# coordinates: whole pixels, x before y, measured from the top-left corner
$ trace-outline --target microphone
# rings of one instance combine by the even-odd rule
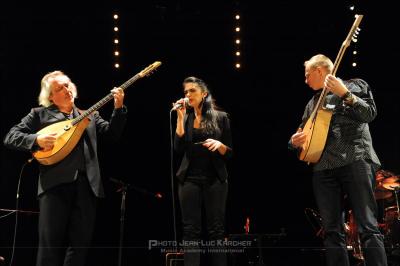
[[[176,110],[184,106],[187,106],[185,107],[189,106],[189,98],[185,97],[182,103],[179,103],[175,104],[171,110],[172,111]]]

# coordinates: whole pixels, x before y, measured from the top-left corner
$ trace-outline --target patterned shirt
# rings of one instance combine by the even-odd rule
[[[368,123],[372,121],[377,116],[377,110],[370,87],[363,79],[351,79],[353,80],[343,81],[344,85],[356,96],[357,100],[353,105],[347,105],[337,96],[331,93],[326,96],[325,107],[333,109],[333,113],[324,150],[319,161],[313,165],[313,170],[318,171],[340,167],[361,159],[369,161],[378,166],[381,164],[373,148],[371,135],[369,129]],[[300,127],[303,128],[313,110],[320,94],[320,91],[309,101],[305,109]]]

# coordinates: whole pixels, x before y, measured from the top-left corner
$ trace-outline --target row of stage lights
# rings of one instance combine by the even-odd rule
[[[240,50],[241,45],[240,32],[241,34],[240,20],[240,16],[241,15],[237,14],[235,16],[235,57],[236,55],[235,63],[235,67],[236,69],[240,69],[241,67],[241,48]]]
[[[120,66],[120,62],[119,60],[120,56],[119,41],[120,43],[119,36],[119,29],[118,25],[119,15],[115,12],[113,16],[114,25],[113,30],[114,36],[113,40],[114,46],[114,68],[119,70]],[[240,15],[236,13],[235,18],[235,50],[235,54],[236,58],[235,63],[235,68],[240,70],[241,66],[241,51],[240,47],[241,43],[240,34],[241,30],[240,23]]]
[[[357,48],[358,48],[357,46],[358,42],[357,38],[353,38],[352,41],[354,42],[353,47],[352,56],[353,54],[352,64],[351,64],[353,68],[357,67],[357,57],[358,53]],[[349,7],[349,8],[352,13],[354,17],[358,16],[356,12],[356,9],[354,4],[351,4]],[[360,29],[357,29],[356,34],[358,35]]]
[[[235,19],[235,30],[234,28],[235,34],[235,68],[239,70],[241,67],[241,41],[240,37],[241,33],[240,20],[241,19],[240,14],[237,13],[234,17]],[[113,16],[114,25],[113,29],[114,35],[114,69],[120,69],[120,64],[119,57],[120,59],[119,38],[119,26],[118,28],[119,15],[115,12]],[[352,53],[353,55],[353,59],[352,66],[355,67],[357,66],[357,39],[354,39],[354,48]],[[354,12],[356,6],[352,5],[348,8]]]
[[[113,40],[114,46],[114,67],[115,69],[119,69],[120,67],[120,62],[119,60],[120,56],[119,41],[120,43],[119,36],[119,25],[118,27],[119,15],[116,13],[114,13],[113,17],[114,25],[113,30],[114,36]]]

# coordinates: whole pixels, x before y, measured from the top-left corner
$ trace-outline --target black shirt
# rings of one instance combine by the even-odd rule
[[[86,133],[86,131],[84,131],[79,141],[69,156],[77,156],[79,164],[78,167],[78,171],[81,172],[86,172],[86,168],[84,156],[84,140]],[[70,120],[75,118],[79,116],[79,114],[75,109],[72,113],[68,114],[63,112],[64,117],[65,115],[66,120]]]
[[[207,134],[203,128],[193,128],[193,132],[192,139],[193,142],[191,152],[191,160],[187,172],[187,180],[199,180],[207,181],[205,180],[215,179],[218,175],[212,161],[212,152],[210,151],[199,142],[202,142],[209,138]]]
[[[374,150],[368,124],[376,117],[377,111],[370,87],[363,79],[351,79],[353,80],[343,81],[346,87],[357,97],[357,101],[352,105],[347,105],[337,96],[330,93],[326,97],[325,107],[333,110],[333,114],[324,150],[319,161],[314,165],[313,170],[318,171],[340,167],[361,159],[369,161],[378,166],[381,164]],[[303,122],[301,127],[303,127],[311,113],[320,94],[310,100],[305,109],[303,116]]]

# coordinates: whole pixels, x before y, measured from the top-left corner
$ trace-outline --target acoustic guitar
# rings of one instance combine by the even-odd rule
[[[306,142],[303,144],[299,153],[299,159],[309,163],[314,163],[318,162],[324,149],[332,115],[332,110],[328,109],[324,107],[325,99],[328,92],[327,88],[323,88],[317,103],[313,110],[304,127],[303,131],[307,136]],[[335,75],[345,52],[345,51],[352,41],[356,41],[360,29],[358,27],[364,15],[356,15],[355,20],[345,40],[342,45],[334,63],[334,67],[331,74]]]
[[[55,133],[57,138],[52,149],[50,150],[40,150],[33,152],[33,156],[40,164],[47,165],[55,164],[65,158],[74,148],[79,141],[84,131],[89,124],[89,120],[88,116],[113,99],[113,94],[110,93],[98,102],[75,118],[70,120],[58,122],[44,128],[37,132],[37,134],[48,134]],[[134,76],[120,86],[118,87],[124,90],[126,89],[139,79],[149,75],[162,64],[160,63],[162,62],[156,61]]]

